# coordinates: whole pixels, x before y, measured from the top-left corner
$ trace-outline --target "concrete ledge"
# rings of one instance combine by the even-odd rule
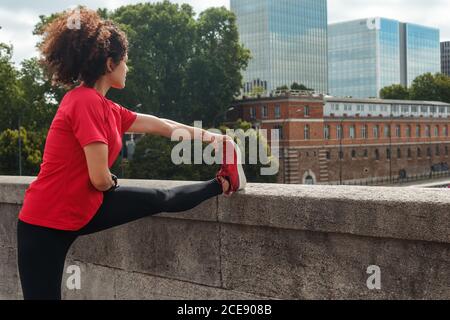
[[[96,234],[79,238],[69,252],[67,264],[77,264],[82,270],[82,290],[76,291],[64,290],[64,297],[70,299],[305,299],[450,299],[450,266],[450,189],[319,186],[264,184],[249,184],[248,188],[229,199],[220,196],[205,202],[192,210],[181,213],[164,213]],[[0,299],[20,299],[21,295],[16,263],[16,223],[25,190],[35,177],[0,177],[0,271],[4,276],[0,281]],[[121,185],[168,188],[192,182],[131,180],[121,180]],[[369,276],[366,271],[371,264],[381,268],[382,290],[369,290],[365,282]]]

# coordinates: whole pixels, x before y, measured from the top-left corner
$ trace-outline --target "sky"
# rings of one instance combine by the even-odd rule
[[[114,9],[123,5],[138,3],[144,1],[140,0],[57,0],[0,0],[0,41],[14,45],[14,53],[13,60],[17,64],[24,59],[38,55],[35,46],[39,39],[31,34],[34,26],[39,20],[39,15],[47,15],[54,12],[58,12],[80,4],[93,9],[100,8]],[[383,17],[439,28],[441,32],[441,41],[450,41],[450,20],[448,16],[450,12],[450,0],[445,0],[328,0],[328,23],[372,17]],[[193,6],[194,10],[198,13],[209,7],[216,6],[224,6],[229,8],[229,0],[171,0],[175,3],[187,3]],[[152,4],[158,0],[151,0]]]

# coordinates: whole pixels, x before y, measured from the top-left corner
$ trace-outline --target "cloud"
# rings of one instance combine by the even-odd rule
[[[450,20],[447,16],[450,11],[450,0],[445,0],[328,0],[328,17],[330,23],[334,22],[379,16],[399,20],[403,22],[410,22],[440,28],[442,41],[450,40]],[[12,43],[15,47],[14,60],[18,62],[36,55],[35,45],[38,39],[32,35],[33,27],[38,20],[38,16],[43,14],[47,15],[51,13],[61,11],[78,4],[82,4],[94,9],[101,7],[102,8],[114,9],[122,5],[138,3],[144,1],[134,0],[61,0],[57,1],[51,0],[1,0],[0,5],[0,42]],[[195,11],[199,13],[211,6],[225,6],[229,8],[229,0],[171,0],[176,3],[188,3],[193,6]],[[157,0],[147,2],[157,2]]]

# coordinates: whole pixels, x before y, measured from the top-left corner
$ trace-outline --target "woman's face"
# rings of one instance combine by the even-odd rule
[[[111,58],[108,58],[108,64],[110,64],[110,66],[113,71],[109,73],[108,74],[109,80],[112,88],[121,89],[125,88],[126,78],[127,73],[129,69],[128,68],[127,66],[128,56],[126,55],[123,60],[121,60],[119,64],[115,65]]]

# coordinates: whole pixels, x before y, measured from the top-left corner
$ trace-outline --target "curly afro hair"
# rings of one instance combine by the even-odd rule
[[[106,61],[110,56],[116,65],[127,55],[128,49],[128,42],[125,33],[120,30],[114,23],[108,20],[103,20],[95,11],[80,7],[82,8],[64,12],[44,28],[43,41],[39,47],[42,57],[41,61],[52,77],[54,83],[67,86],[71,86],[79,81],[83,81],[86,85],[92,87],[99,78],[106,73]],[[76,20],[76,24],[72,23]]]

